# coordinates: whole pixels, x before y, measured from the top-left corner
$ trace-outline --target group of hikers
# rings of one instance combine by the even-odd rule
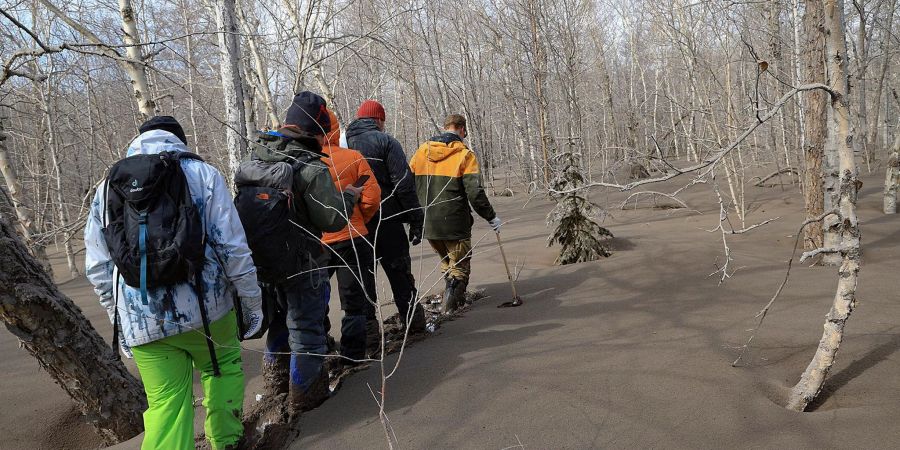
[[[205,434],[213,449],[236,448],[241,439],[244,390],[240,340],[265,337],[265,395],[284,395],[292,415],[314,408],[330,396],[325,360],[333,348],[328,317],[330,278],[336,274],[342,317],[338,362],[350,366],[370,357],[381,326],[376,310],[375,264],[379,262],[388,280],[401,325],[410,333],[422,332],[427,324],[411,268],[410,247],[426,239],[438,255],[446,283],[440,311],[449,314],[463,303],[470,274],[472,209],[498,232],[501,224],[485,193],[476,156],[464,143],[468,131],[463,115],[448,115],[442,133],[421,144],[409,162],[399,142],[384,131],[386,115],[383,106],[373,99],[363,102],[342,137],[337,117],[318,94],[303,92],[296,94],[279,129],[259,131],[250,140],[250,153],[233,174],[233,189],[219,171],[188,150],[186,134],[173,116],[155,116],[141,125],[124,158],[114,165],[93,199],[85,230],[86,273],[114,325],[114,341],[138,367],[149,404],[144,416],[143,449],[193,449],[193,369],[200,371],[206,413]]]

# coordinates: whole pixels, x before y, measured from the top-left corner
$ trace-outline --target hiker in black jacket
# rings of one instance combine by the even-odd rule
[[[381,189],[381,209],[366,226],[369,232],[369,240],[374,242],[376,254],[388,278],[402,322],[410,325],[410,331],[422,331],[425,326],[424,310],[418,304],[410,313],[410,307],[416,297],[415,279],[412,274],[409,244],[416,245],[421,242],[424,217],[416,194],[414,179],[399,141],[384,132],[385,111],[382,105],[374,100],[367,100],[358,108],[356,120],[349,125],[346,132],[348,147],[358,151],[366,158]],[[408,237],[404,227],[404,223],[410,224]]]

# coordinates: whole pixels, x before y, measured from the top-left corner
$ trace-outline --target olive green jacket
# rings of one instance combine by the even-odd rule
[[[279,134],[271,133],[259,133],[251,145],[251,158],[267,162],[285,162],[294,166],[293,189],[294,198],[304,200],[295,204],[299,218],[299,225],[321,240],[322,232],[337,232],[347,226],[349,218],[345,211],[352,215],[356,200],[350,192],[339,193],[327,167],[320,159],[325,156],[318,150],[318,143],[311,139],[292,139]]]
[[[417,195],[425,213],[424,226],[424,238],[432,240],[460,240],[470,238],[473,222],[472,209],[487,222],[497,217],[484,189],[478,163],[474,152],[466,147],[461,138],[453,133],[443,133],[420,145],[410,164],[415,180]]]

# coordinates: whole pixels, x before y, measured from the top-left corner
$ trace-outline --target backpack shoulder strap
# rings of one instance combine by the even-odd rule
[[[183,159],[189,159],[204,162],[206,161],[200,156],[194,153],[185,151],[180,152],[169,152],[171,157],[175,160],[179,161]]]

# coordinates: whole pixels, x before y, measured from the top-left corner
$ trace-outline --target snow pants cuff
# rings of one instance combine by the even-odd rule
[[[237,443],[243,434],[243,427],[241,422],[244,391],[244,376],[242,370],[236,316],[232,310],[222,318],[210,324],[211,337],[214,342],[221,375],[214,377],[208,346],[202,330],[193,330],[132,348],[148,400],[148,408],[143,414],[145,429],[142,450],[159,449],[194,449],[193,406],[193,368],[200,372],[204,396],[203,405],[206,410],[205,433],[213,449],[220,449]]]

